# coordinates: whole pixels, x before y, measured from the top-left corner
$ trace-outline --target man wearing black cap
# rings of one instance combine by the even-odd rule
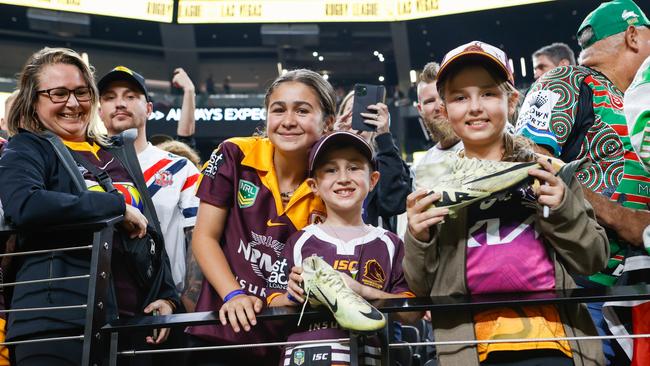
[[[593,164],[577,172],[577,178],[584,186],[585,196],[594,208],[599,224],[608,228],[611,256],[606,269],[586,279],[575,279],[583,286],[611,286],[617,283],[619,277],[625,270],[625,256],[632,252],[643,251],[642,233],[650,223],[650,176],[641,166],[637,155],[632,148],[623,109],[623,94],[630,85],[640,64],[650,55],[650,20],[633,0],[616,0],[603,3],[586,17],[578,29],[577,39],[582,49],[578,66],[557,67],[543,75],[531,88],[522,106],[517,124],[517,132],[532,139],[544,153],[558,157],[567,162],[589,157]],[[597,304],[590,304],[590,310],[598,327],[604,328],[602,314],[598,315]],[[611,354],[606,341],[603,348],[611,362]]]
[[[118,66],[105,75],[97,84],[100,95],[100,116],[111,136],[133,128],[137,129],[138,135],[134,144],[147,186],[151,196],[163,231],[166,250],[169,256],[174,283],[179,293],[183,290],[186,270],[186,235],[194,225],[199,201],[194,195],[194,186],[199,176],[198,168],[187,159],[164,151],[154,146],[146,140],[146,122],[152,111],[153,106],[148,95],[144,79],[141,75],[123,66]],[[181,83],[193,87],[192,83],[182,69],[177,69],[177,75],[183,76]],[[189,109],[184,103],[182,114],[191,115],[193,125],[194,101]]]

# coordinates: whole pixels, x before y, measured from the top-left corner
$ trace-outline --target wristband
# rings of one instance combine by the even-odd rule
[[[244,290],[240,289],[238,289],[232,291],[225,296],[223,300],[224,300],[224,303],[228,302],[230,300],[234,297],[240,295],[244,295],[246,294]]]
[[[291,301],[295,303],[301,303],[298,300],[289,293],[287,293],[287,298]]]

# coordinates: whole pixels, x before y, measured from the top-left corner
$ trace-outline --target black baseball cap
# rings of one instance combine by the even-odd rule
[[[97,84],[100,95],[102,94],[111,82],[119,80],[123,80],[131,82],[135,84],[138,88],[144,94],[147,101],[151,101],[148,94],[145,84],[145,80],[143,76],[136,72],[124,66],[117,66],[101,78]]]
[[[309,156],[309,177],[313,176],[316,162],[323,157],[330,147],[334,145],[350,146],[358,150],[368,161],[372,170],[376,170],[376,163],[372,146],[360,135],[347,131],[334,131],[323,136],[315,143],[311,149]]]

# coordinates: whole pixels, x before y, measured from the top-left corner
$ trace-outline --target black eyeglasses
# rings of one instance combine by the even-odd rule
[[[92,92],[90,88],[86,87],[82,87],[72,90],[61,87],[42,90],[38,90],[37,93],[42,94],[47,94],[50,100],[54,103],[66,103],[69,99],[71,94],[73,94],[78,102],[86,102],[92,100]]]

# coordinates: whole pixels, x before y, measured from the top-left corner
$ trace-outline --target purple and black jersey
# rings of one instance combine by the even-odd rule
[[[268,283],[270,299],[286,291],[286,281],[293,265],[301,265],[303,259],[312,255],[320,256],[335,269],[346,273],[360,283],[388,293],[402,294],[406,297],[414,296],[409,289],[402,270],[402,261],[404,254],[403,243],[396,235],[382,228],[367,226],[368,232],[364,236],[347,241],[331,236],[318,225],[310,225],[294,235],[287,242],[277,269],[277,273],[271,277],[277,279],[277,283]],[[324,342],[315,345],[291,347],[285,349],[284,366],[299,364],[301,357],[317,358],[328,357],[333,365],[349,365],[349,346],[341,344]],[[326,340],[330,339],[345,338],[349,336],[348,332],[339,328],[336,321],[305,322],[289,336],[288,341]],[[364,348],[365,364],[379,364],[381,352],[379,348],[370,344]]]
[[[325,210],[321,200],[315,196],[304,182],[298,187],[287,205],[283,207],[273,163],[274,147],[268,139],[256,138],[234,138],[224,142],[213,152],[210,159],[204,166],[198,183],[197,194],[201,201],[216,206],[228,208],[228,214],[221,239],[221,247],[238,282],[247,293],[265,300],[269,290],[268,282],[288,238],[295,232],[314,220],[323,218]],[[266,324],[258,324],[251,332],[235,334],[229,326],[197,326],[188,328],[189,333],[215,343],[254,343],[266,341],[278,341],[278,330]],[[195,311],[210,311],[219,309],[224,302],[208,282],[204,280]]]

